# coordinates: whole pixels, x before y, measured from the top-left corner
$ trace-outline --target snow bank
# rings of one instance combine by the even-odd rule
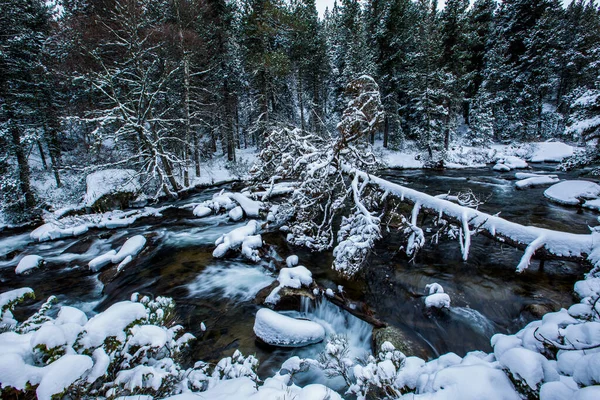
[[[136,171],[128,169],[107,169],[109,170],[98,171],[88,175],[86,178],[87,190],[84,199],[84,204],[89,207],[93,206],[100,198],[106,195],[116,193],[130,193],[134,195],[140,191],[141,186],[138,180]]]
[[[574,153],[574,148],[571,146],[561,142],[538,142],[533,144],[532,142],[533,152],[529,160],[534,163],[541,162],[562,162],[564,158],[571,157]]]
[[[593,182],[580,180],[568,180],[556,184],[547,189],[544,193],[544,196],[551,200],[560,204],[569,205],[580,205],[581,200],[590,199],[597,199],[600,195],[600,185]]]
[[[315,343],[321,342],[325,337],[325,330],[321,325],[313,321],[296,319],[288,317],[266,308],[262,308],[257,312],[253,330],[258,338],[270,345],[284,347],[300,347]]]
[[[15,270],[15,274],[22,274],[27,272],[35,268],[38,268],[43,262],[43,257],[36,255],[25,255],[19,262]]]

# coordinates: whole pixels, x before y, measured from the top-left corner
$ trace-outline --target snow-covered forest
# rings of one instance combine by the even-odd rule
[[[449,1],[440,11],[435,1],[389,0],[339,2],[319,20],[314,1],[143,1],[2,1],[1,90],[2,207],[6,224],[38,217],[40,208],[57,208],[77,202],[85,188],[85,177],[93,171],[115,167],[134,170],[149,197],[173,196],[211,172],[211,162],[222,157],[235,176],[248,167],[245,149],[262,149],[272,131],[291,126],[313,134],[335,133],[347,103],[346,84],[362,75],[371,75],[377,83],[384,115],[369,139],[389,149],[403,149],[410,142],[422,153],[425,166],[442,166],[457,139],[464,145],[486,146],[493,142],[536,141],[557,138],[581,144],[594,141],[598,134],[600,38],[600,16],[595,2],[576,0],[565,9],[561,1],[518,0],[499,4],[495,1]],[[597,148],[568,163],[568,167],[597,162]]]
[[[316,0],[0,0],[0,299],[0,398],[215,399],[596,399],[600,397],[600,7],[595,0],[445,0],[340,0],[319,16]]]

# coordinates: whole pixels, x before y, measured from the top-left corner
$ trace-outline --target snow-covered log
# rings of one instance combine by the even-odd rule
[[[589,234],[576,234],[523,225],[508,221],[500,217],[488,214],[472,208],[464,207],[441,198],[435,197],[401,185],[393,183],[358,170],[345,166],[344,171],[363,180],[385,192],[398,197],[401,201],[419,205],[421,210],[459,222],[463,227],[463,234],[469,230],[464,227],[475,228],[479,232],[496,240],[526,251],[525,255],[518,267],[519,272],[524,271],[535,251],[539,257],[570,260],[584,260],[600,247],[600,232],[593,232]],[[466,239],[462,241],[464,251],[468,244]]]

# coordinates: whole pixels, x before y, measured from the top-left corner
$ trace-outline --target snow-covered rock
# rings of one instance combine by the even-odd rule
[[[193,214],[197,217],[204,217],[212,214],[213,210],[212,209],[201,204],[200,204],[193,209]]]
[[[594,199],[592,200],[587,200],[583,205],[584,209],[585,208],[591,209],[596,211],[600,211],[600,199]]]
[[[569,205],[579,205],[582,200],[591,199],[597,199],[600,195],[600,185],[590,181],[578,180],[568,180],[556,184],[547,189],[544,193],[544,196],[551,200],[560,204]]]
[[[141,235],[137,235],[130,238],[125,242],[121,248],[118,253],[111,257],[111,263],[120,263],[125,260],[129,256],[134,257],[143,249],[146,243],[146,238]]]
[[[108,252],[96,257],[89,262],[88,265],[91,271],[98,271],[104,267],[105,266],[112,263],[112,258],[118,253],[114,250],[113,250],[108,251]]]
[[[132,198],[140,191],[141,187],[135,170],[125,169],[107,169],[89,174],[86,178],[87,190],[84,199],[84,204],[89,207],[93,207],[103,196],[119,193],[123,193],[130,194]]]
[[[240,247],[243,243],[245,238],[256,234],[259,229],[259,223],[255,220],[250,220],[245,226],[237,228],[228,233],[221,236],[215,243],[217,246],[213,252],[213,257],[218,258],[224,257],[228,250]]]
[[[15,274],[21,274],[26,273],[35,268],[38,268],[43,262],[43,257],[36,255],[25,255],[19,262],[15,270]]]
[[[450,309],[450,298],[448,294],[444,293],[436,293],[425,297],[425,306],[428,308],[436,308],[440,309],[445,308]]]
[[[242,243],[241,249],[241,253],[245,258],[254,262],[260,261],[260,255],[256,249],[260,248],[263,244],[261,234],[251,235],[245,237]]]
[[[513,375],[514,379],[521,379],[533,390],[537,390],[542,382],[558,381],[559,377],[558,374],[547,359],[539,353],[521,347],[517,347],[509,350],[502,354],[499,359],[500,364]]]
[[[237,206],[230,210],[228,214],[230,219],[233,221],[239,221],[244,217],[244,213],[242,207],[238,206]]]
[[[539,176],[531,177],[520,180],[515,183],[516,189],[525,189],[531,187],[549,185],[559,182],[559,178],[555,176]]]
[[[321,325],[315,322],[307,320],[300,320],[286,316],[266,308],[262,308],[257,312],[253,330],[257,337],[266,343],[274,346],[287,347],[300,347],[315,343],[321,342],[325,337],[325,330]]]
[[[530,158],[530,161],[535,163],[540,162],[561,162],[565,158],[572,156],[574,152],[574,148],[571,146],[561,142],[540,142],[532,144],[534,151]]]
[[[55,240],[61,238],[77,236],[81,235],[87,232],[89,228],[86,224],[70,227],[65,228],[61,227],[54,223],[50,222],[42,225],[34,230],[30,234],[30,239],[41,242],[51,240]]]
[[[493,168],[493,170],[501,172],[507,172],[511,170],[511,169],[508,165],[501,163],[496,163]]]
[[[445,308],[450,309],[450,298],[448,294],[444,293],[444,289],[439,283],[426,284],[425,290],[428,294],[425,299],[425,306],[428,308],[436,308],[440,309]]]
[[[512,169],[521,169],[528,168],[528,165],[526,161],[518,157],[514,156],[508,156],[504,158],[504,165],[505,165]]]
[[[294,267],[294,266],[298,265],[299,259],[297,255],[291,255],[286,258],[286,264],[288,268]]]
[[[262,206],[262,202],[255,201],[247,197],[241,193],[232,193],[228,196],[238,203],[242,208],[247,217],[255,218],[260,216],[260,210]]]
[[[282,268],[279,273],[278,280],[280,284],[275,288],[273,290],[265,300],[266,304],[276,304],[280,299],[279,292],[283,287],[299,288],[303,286],[309,286],[313,281],[311,272],[305,266],[296,266],[298,267],[286,268]]]

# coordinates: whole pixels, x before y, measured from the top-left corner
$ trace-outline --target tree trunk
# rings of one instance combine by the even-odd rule
[[[388,113],[385,113],[384,126],[383,145],[384,148],[388,148],[389,132],[389,118]]]
[[[10,110],[8,116],[10,127],[12,141],[18,165],[19,177],[20,194],[24,195],[25,199],[25,206],[26,210],[32,210],[35,206],[35,198],[32,192],[30,184],[30,171],[25,150],[21,141],[21,134],[20,129],[14,119],[14,116]]]
[[[36,140],[42,163],[44,170],[47,170],[48,168],[45,155],[42,144],[41,144],[40,140]]]

